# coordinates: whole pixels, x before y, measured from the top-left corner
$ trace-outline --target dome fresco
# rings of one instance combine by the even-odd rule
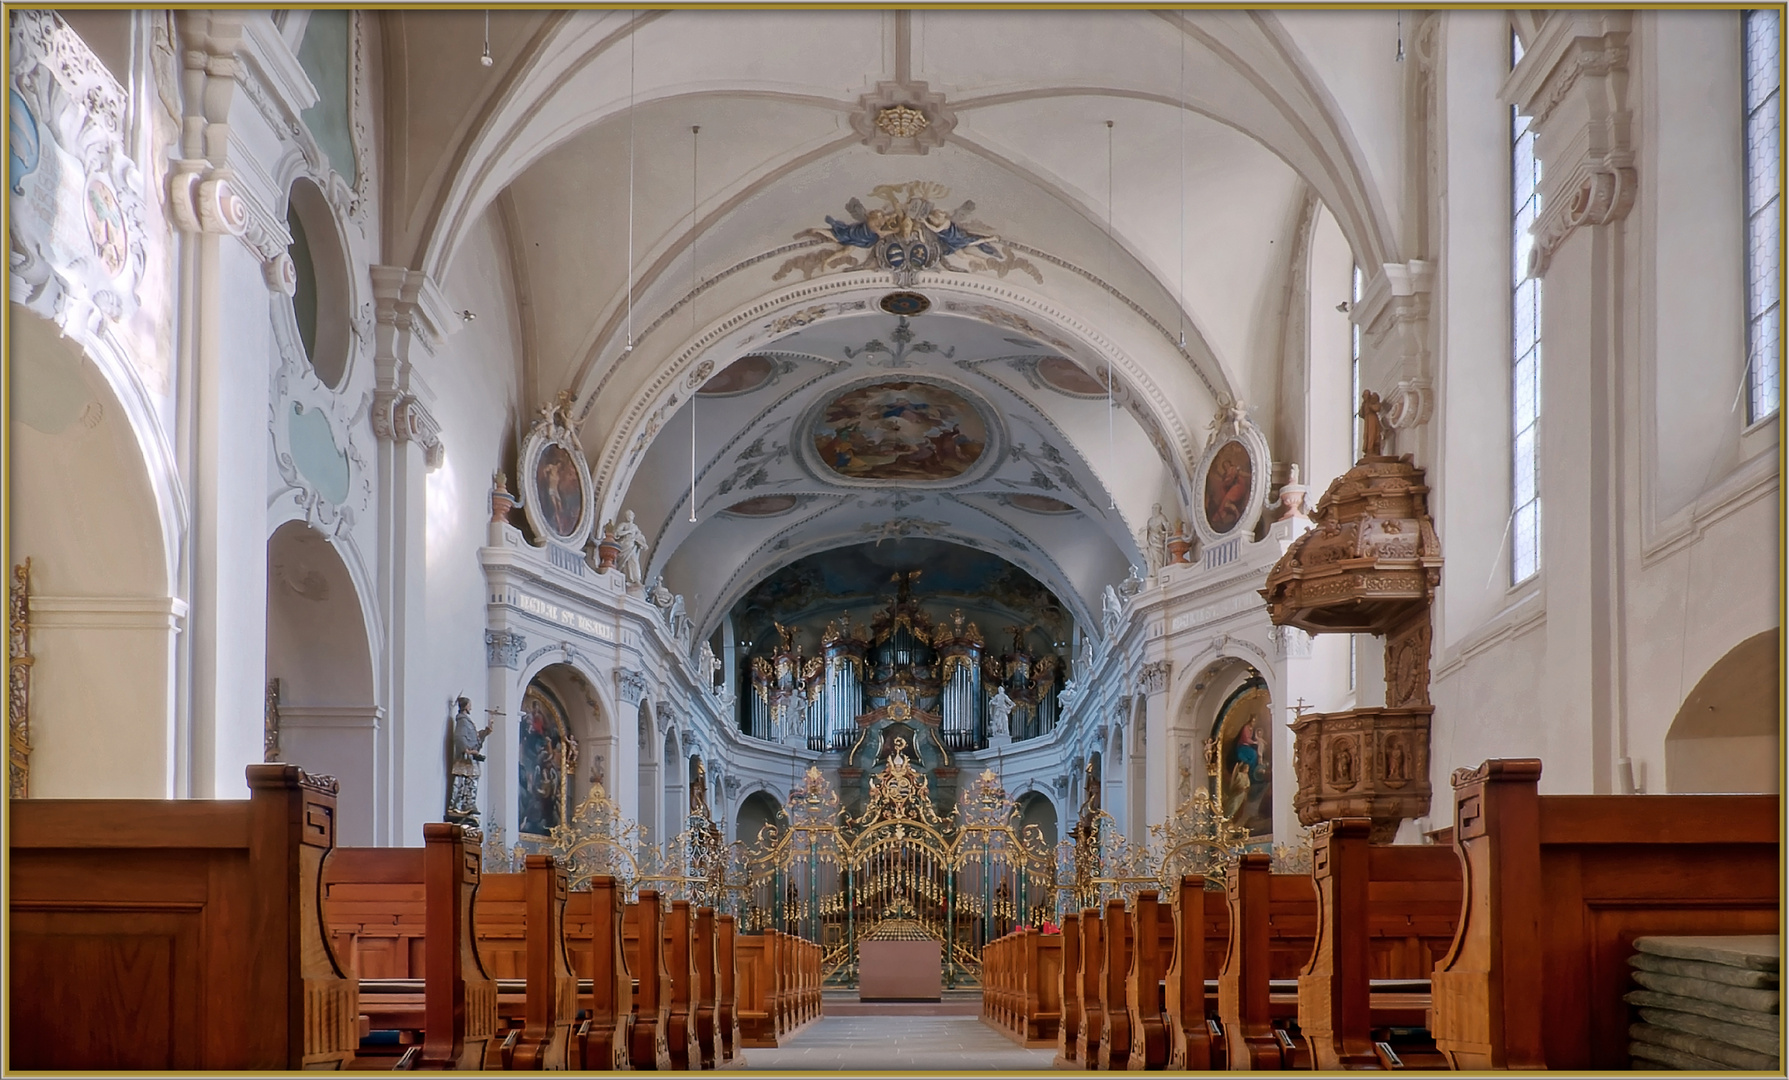
[[[980,459],[987,445],[987,426],[979,413],[961,394],[932,383],[915,381],[886,381],[850,389],[828,402],[812,425],[812,439],[822,464],[837,474],[855,480],[941,481],[959,477]]]

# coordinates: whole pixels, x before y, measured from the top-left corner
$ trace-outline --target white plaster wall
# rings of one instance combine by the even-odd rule
[[[9,557],[14,564],[31,559],[31,796],[36,797],[170,797],[173,784],[173,653],[180,603],[169,598],[155,500],[133,430],[100,372],[48,323],[15,306],[10,309],[7,488]]]
[[[466,694],[481,725],[486,710],[485,580],[476,551],[486,543],[492,473],[513,460],[522,348],[510,275],[494,211],[481,218],[442,286],[453,311],[470,310],[477,314],[431,355],[415,345],[410,358],[435,396],[430,408],[440,425],[445,454],[442,466],[426,475],[425,550],[426,670],[420,674],[420,684],[433,690],[403,722],[404,803],[395,843],[419,844],[423,822],[441,820],[446,798],[446,729],[450,697]],[[498,817],[513,834],[514,808]],[[513,715],[498,722],[513,729]]]

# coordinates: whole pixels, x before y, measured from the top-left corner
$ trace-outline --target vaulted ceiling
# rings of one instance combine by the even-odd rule
[[[1133,535],[1157,501],[1174,517],[1219,402],[1239,397],[1264,429],[1274,423],[1298,250],[1316,204],[1327,206],[1364,262],[1396,258],[1401,77],[1391,50],[1394,13],[701,11],[653,12],[493,13],[491,70],[477,67],[480,27],[473,17],[403,14],[385,22],[392,96],[407,112],[387,138],[396,153],[385,244],[442,280],[480,220],[495,222],[509,254],[525,404],[574,389],[603,519],[632,508],[652,541],[649,571],[686,596],[701,634],[768,572],[828,548],[911,535],[950,540],[1006,557],[1049,587],[1082,619],[1097,611],[1099,591],[1141,561]],[[935,476],[936,460],[874,483],[829,468],[815,444],[827,408],[891,406],[862,388],[893,380],[949,405],[986,432],[971,468]],[[887,204],[878,189],[918,182],[971,232],[998,237],[998,260],[968,252],[905,283],[931,306],[903,324],[879,306],[898,282],[860,256],[820,265],[828,216],[848,224]],[[930,120],[923,153],[886,152],[874,136],[878,109],[910,101]]]

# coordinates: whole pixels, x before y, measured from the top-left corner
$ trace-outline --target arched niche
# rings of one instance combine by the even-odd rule
[[[766,825],[773,825],[782,828],[781,816],[783,812],[782,804],[769,792],[760,790],[749,793],[742,799],[735,817],[735,838],[749,849],[757,845]]]
[[[16,564],[31,559],[30,686],[30,796],[167,798],[174,796],[176,643],[185,607],[171,598],[161,510],[137,433],[101,370],[52,324],[16,304],[9,307],[7,491],[10,559]]]
[[[592,783],[600,777],[607,787],[609,766],[615,757],[612,729],[602,704],[585,673],[569,663],[558,663],[547,666],[536,673],[529,685],[544,689],[562,711],[569,742],[563,779],[565,803],[568,816],[589,793]],[[526,715],[526,691],[523,710]]]
[[[378,731],[383,718],[376,701],[374,671],[365,615],[347,565],[329,538],[300,521],[290,521],[277,528],[267,542],[267,595],[266,674],[269,681],[269,720],[278,730],[264,733],[271,757],[336,777],[340,785],[337,812],[338,842],[350,847],[375,844],[379,798]]]
[[[1109,737],[1104,762],[1102,801],[1103,806],[1113,817],[1120,831],[1129,836],[1136,836],[1135,823],[1129,814],[1129,805],[1126,778],[1125,732],[1121,724],[1115,724]]]
[[[1188,787],[1194,790],[1203,787],[1212,794],[1227,818],[1248,829],[1251,838],[1271,837],[1273,829],[1274,735],[1271,693],[1264,675],[1252,665],[1232,657],[1222,657],[1210,663],[1194,677],[1193,691],[1184,701],[1179,729],[1193,740],[1187,749]],[[1216,775],[1210,772],[1212,748],[1216,747]]]
[[[638,750],[638,777],[635,819],[648,839],[655,843],[661,838],[660,813],[662,798],[660,787],[661,764],[652,706],[643,698],[636,707]]]
[[[1778,734],[1780,653],[1780,629],[1774,628],[1742,641],[1708,669],[1682,703],[1665,740],[1666,790],[1672,793],[1777,793],[1778,770],[1782,757]]]
[[[1016,800],[1019,813],[1016,824],[1022,837],[1028,826],[1035,825],[1045,844],[1052,850],[1060,838],[1060,822],[1058,813],[1052,801],[1040,791],[1030,791],[1023,794]]]
[[[664,735],[661,774],[663,778],[661,826],[654,842],[659,844],[683,831],[686,816],[684,802],[687,764],[684,760],[678,730],[673,727]]]

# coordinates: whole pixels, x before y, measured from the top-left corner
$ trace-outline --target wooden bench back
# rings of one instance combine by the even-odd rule
[[[1104,1003],[1100,977],[1104,956],[1103,933],[1100,908],[1085,908],[1081,913],[1079,921],[1080,939],[1078,980],[1080,989],[1081,1021],[1078,1025],[1075,1058],[1080,1068],[1097,1068],[1100,1041],[1104,1031]]]
[[[1102,938],[1103,952],[1099,972],[1101,1003],[1105,1017],[1098,1058],[1099,1068],[1119,1070],[1126,1068],[1130,1051],[1131,1039],[1126,987],[1132,956],[1132,921],[1123,900],[1115,898],[1106,902],[1102,918]]]
[[[695,1027],[696,969],[693,951],[693,931],[691,905],[686,899],[672,902],[663,922],[664,958],[669,977],[667,1044],[673,1069],[681,1071],[698,1067],[701,1057]]]
[[[1144,890],[1135,897],[1130,914],[1132,953],[1125,989],[1131,1043],[1128,1057],[1141,1069],[1161,1069],[1166,1067],[1171,1042],[1164,1009],[1162,982],[1167,976],[1174,950],[1175,928],[1171,906],[1161,904],[1156,890]]]
[[[773,938],[770,932],[738,935],[735,940],[738,986],[738,1018],[743,1046],[775,1047],[776,1035],[770,1000],[772,991],[771,948]]]
[[[710,1069],[717,1067],[719,1048],[717,1034],[718,1010],[718,948],[716,914],[712,907],[699,907],[694,914],[692,946],[696,974],[695,991],[695,1028],[701,1068]]]
[[[731,1063],[738,1058],[741,1048],[738,1012],[738,989],[737,924],[734,915],[724,914],[717,918],[717,957],[718,1001],[717,1032],[721,1064]]]
[[[623,938],[623,892],[615,877],[601,874],[591,879],[588,889],[572,892],[568,898],[565,920],[567,945],[578,978],[591,981],[590,993],[579,992],[579,1007],[588,1014],[579,1067],[594,1070],[616,1070],[628,1068],[627,1040],[632,1023],[634,991]]]
[[[320,906],[322,869],[334,843],[335,781],[286,764],[248,766],[249,800],[17,800],[10,803],[9,908],[10,1066],[15,1069],[233,1071],[339,1067],[354,1055],[359,1042],[357,985],[340,970],[326,935]]]
[[[1060,1018],[1057,1041],[1058,1051],[1053,1063],[1059,1068],[1078,1067],[1078,1046],[1082,1016],[1083,985],[1080,956],[1082,944],[1079,913],[1069,912],[1062,917],[1060,978],[1059,978]]]
[[[1372,1037],[1371,979],[1376,978],[1427,978],[1438,952],[1444,951],[1457,925],[1462,889],[1457,857],[1449,849],[1432,846],[1370,846],[1371,822],[1365,818],[1342,818],[1319,824],[1313,832],[1313,876],[1319,903],[1319,931],[1310,962],[1298,983],[1299,1030],[1310,1044],[1316,1069],[1379,1068]]]
[[[623,926],[628,967],[638,981],[634,1002],[633,1022],[629,1042],[629,1058],[633,1068],[667,1070],[671,1067],[669,1045],[667,1040],[670,1014],[671,976],[664,962],[664,918],[659,895],[655,890],[640,890],[637,901],[626,905]]]
[[[1219,1010],[1232,1067],[1283,1068],[1281,1048],[1272,1030],[1270,1007],[1270,982],[1285,965],[1285,956],[1296,956],[1300,969],[1308,959],[1315,938],[1316,894],[1310,876],[1272,874],[1268,854],[1245,853],[1226,869],[1226,898],[1230,919],[1229,942],[1223,969],[1218,978]]]
[[[417,1069],[476,1069],[482,1067],[498,1022],[497,989],[480,964],[474,937],[475,901],[481,878],[481,853],[458,824],[426,823],[423,848],[337,848],[326,865],[324,911],[339,956],[345,944],[352,959],[351,972],[368,979],[421,978],[424,982],[422,1019],[424,1036]]]
[[[1779,800],[1772,795],[1540,796],[1538,759],[1494,760],[1454,774],[1454,845],[1464,873],[1464,908],[1455,941],[1433,975],[1433,1030],[1437,1045],[1456,1069],[1614,1069],[1627,1067],[1629,957],[1634,938],[1651,935],[1773,934],[1780,924]]]
[[[1217,977],[1228,942],[1228,910],[1221,896],[1207,891],[1204,876],[1184,876],[1172,896],[1170,908],[1175,930],[1173,952],[1166,978],[1164,1003],[1169,1039],[1168,1069],[1207,1070],[1218,1066],[1224,1059],[1223,1046],[1214,1047],[1208,1022],[1207,979]]]
[[[522,872],[483,875],[475,931],[481,961],[487,973],[498,979],[520,977],[526,982],[522,1029],[506,1061],[494,1052],[487,1056],[487,1067],[567,1069],[579,986],[567,952],[563,919],[570,891],[567,873],[548,855],[527,855]]]

